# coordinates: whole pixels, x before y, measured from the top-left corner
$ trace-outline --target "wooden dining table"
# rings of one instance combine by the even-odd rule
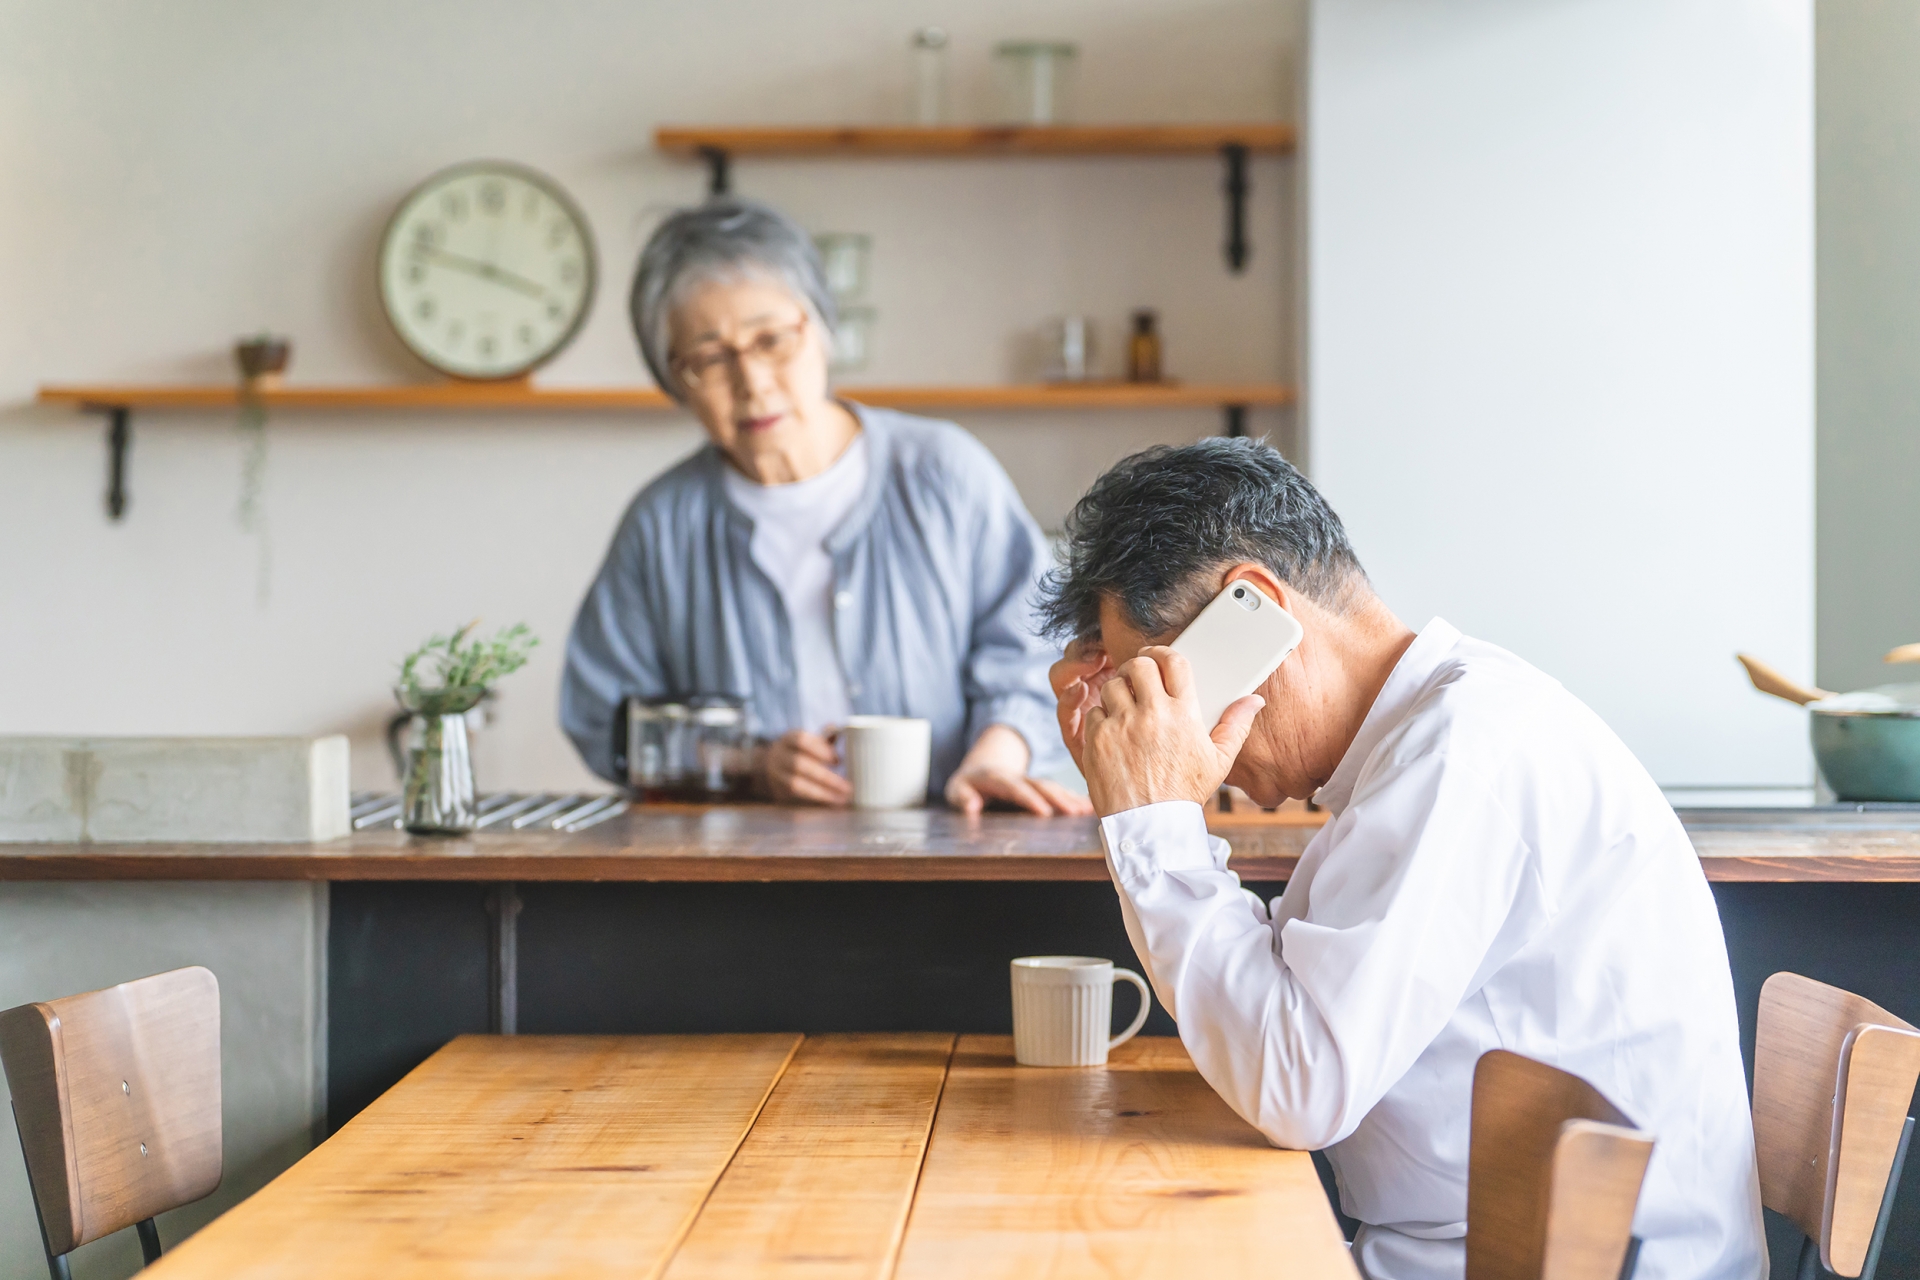
[[[1009,1037],[911,1033],[779,1035],[461,1037],[452,1041],[278,1179],[170,1251],[148,1272],[161,1280],[207,1277],[472,1276],[803,1277],[807,1280],[973,1277],[1356,1277],[1356,1272],[1307,1153],[1275,1149],[1231,1111],[1200,1077],[1177,1039],[1140,1037],[1116,1050],[1105,1068],[1048,1069],[1016,1066]]]

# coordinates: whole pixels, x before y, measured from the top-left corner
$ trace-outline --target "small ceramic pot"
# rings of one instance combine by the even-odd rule
[[[284,373],[290,361],[291,353],[291,339],[264,335],[235,343],[234,351],[235,357],[243,378],[250,382],[274,378]]]

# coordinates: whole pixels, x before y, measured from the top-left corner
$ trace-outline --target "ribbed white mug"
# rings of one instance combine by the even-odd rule
[[[1015,1062],[1031,1066],[1103,1066],[1110,1051],[1138,1034],[1151,1009],[1151,993],[1144,978],[1130,970],[1116,967],[1109,960],[1077,956],[1032,956],[1011,961]],[[1122,980],[1132,982],[1140,990],[1141,1008],[1131,1024],[1120,1035],[1110,1037],[1113,983]]]
[[[852,805],[859,809],[900,809],[925,804],[930,771],[931,725],[927,719],[855,714],[839,732],[840,747],[853,792]]]

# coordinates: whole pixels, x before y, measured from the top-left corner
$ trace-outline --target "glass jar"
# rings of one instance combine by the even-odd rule
[[[831,232],[815,236],[814,241],[828,289],[838,304],[863,297],[868,286],[871,239],[866,234]]]
[[[407,831],[418,834],[461,834],[474,830],[477,820],[475,786],[465,712],[446,714],[414,714],[406,727],[402,825]]]
[[[1079,49],[1071,43],[1042,41],[1009,41],[996,46],[995,53],[1000,73],[1003,118],[1009,123],[1040,125],[1067,123],[1072,117],[1073,73]]]
[[[873,308],[865,306],[847,306],[839,309],[838,321],[834,331],[830,367],[835,374],[865,369],[870,359],[877,313]]]

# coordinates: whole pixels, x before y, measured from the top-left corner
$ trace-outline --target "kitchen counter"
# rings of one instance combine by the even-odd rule
[[[415,837],[386,829],[317,844],[0,844],[0,880],[638,882],[1103,881],[1107,878],[1094,821],[994,813],[973,820],[944,809],[862,813],[752,806],[660,806],[638,808],[583,831],[485,831],[469,837]],[[1689,810],[1682,813],[1709,880],[1731,882],[1920,883],[1920,813],[1861,813],[1814,810]],[[1249,881],[1285,881],[1326,815],[1298,810],[1242,811],[1209,813],[1210,827],[1233,844],[1231,866]]]
[[[233,1102],[232,1134],[281,1134],[272,1158],[234,1150],[252,1186],[304,1152],[305,1101],[335,1128],[455,1035],[511,1026],[532,1034],[1008,1030],[1007,959],[1024,954],[1094,954],[1137,968],[1091,820],[991,814],[972,820],[945,810],[863,813],[752,807],[645,806],[575,832],[490,829],[465,838],[414,838],[387,828],[319,844],[0,844],[0,974],[11,1002],[63,994],[190,962],[216,969],[232,1027],[230,1077]],[[1920,1022],[1920,972],[1908,960],[1920,907],[1920,812],[1681,808],[1723,924],[1748,1061],[1759,989],[1769,974],[1787,969],[1852,989]],[[1325,816],[1296,807],[1268,815],[1245,806],[1208,815],[1247,887],[1265,898],[1280,893]],[[1920,1259],[1920,1195],[1903,1197],[1889,1248]],[[5,1206],[27,1204],[24,1185],[0,1163],[0,1232],[27,1230]],[[1174,1035],[1174,1022],[1154,1007],[1146,1033]],[[1115,1014],[1130,1017],[1132,996],[1120,995]]]

